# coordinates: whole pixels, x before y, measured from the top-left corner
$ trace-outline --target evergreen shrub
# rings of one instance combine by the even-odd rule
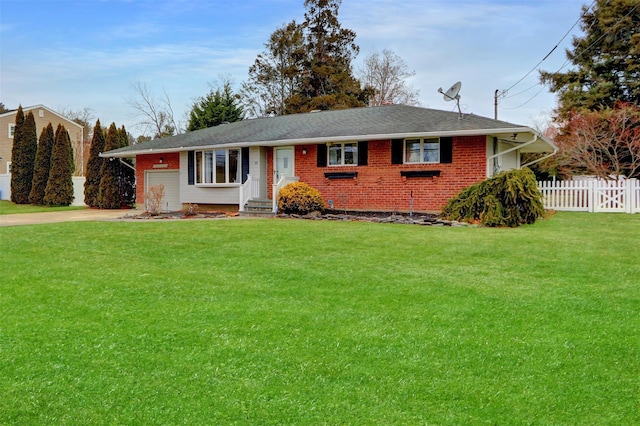
[[[295,182],[287,185],[280,189],[277,199],[279,212],[301,214],[306,214],[315,211],[323,211],[324,207],[324,202],[319,191],[303,182]]]
[[[51,155],[49,175],[46,186],[43,201],[45,205],[54,206],[68,206],[73,202],[74,196],[74,192],[72,176],[75,169],[73,158],[73,151],[69,135],[65,127],[59,124],[56,130]]]
[[[528,167],[518,170],[509,170],[464,189],[454,198],[447,203],[440,216],[445,219],[475,223],[490,227],[516,227],[522,224],[533,224],[537,218],[544,216],[544,209],[542,201],[542,196],[538,188],[534,173]]]

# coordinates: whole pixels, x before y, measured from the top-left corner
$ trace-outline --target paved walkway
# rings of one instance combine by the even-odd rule
[[[49,223],[69,222],[76,221],[96,221],[115,220],[126,215],[134,215],[141,212],[132,209],[114,210],[84,209],[82,210],[74,210],[54,212],[16,214],[4,215],[0,215],[0,226],[10,226],[27,225]]]

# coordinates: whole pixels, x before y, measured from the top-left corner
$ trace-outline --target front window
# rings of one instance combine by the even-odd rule
[[[354,142],[352,143],[338,143],[330,144],[328,148],[328,155],[329,159],[328,163],[330,166],[357,165],[358,155],[358,144]]]
[[[241,180],[239,164],[240,164],[240,149],[217,149],[219,150],[196,151],[195,158],[196,184],[222,184],[239,183]]]
[[[15,133],[15,124],[11,123],[8,128],[8,136],[9,138],[13,138]]]
[[[439,138],[426,138],[422,139],[407,139],[405,142],[405,163],[438,163],[440,160],[440,143]]]

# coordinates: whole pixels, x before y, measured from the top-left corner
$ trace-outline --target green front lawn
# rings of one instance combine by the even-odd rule
[[[442,228],[363,223],[281,220],[249,220],[68,223],[0,228],[0,424],[442,424],[549,425],[640,424],[640,215],[558,214],[547,220],[516,229]]]
[[[34,213],[43,212],[62,211],[71,210],[86,209],[86,206],[56,206],[56,207],[36,205],[20,204],[16,204],[10,201],[6,200],[0,200],[0,215],[14,214],[23,213]]]

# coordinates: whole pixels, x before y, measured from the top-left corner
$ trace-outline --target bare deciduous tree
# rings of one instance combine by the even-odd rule
[[[369,87],[374,89],[374,94],[370,97],[369,106],[375,106],[393,104],[418,105],[418,101],[419,91],[408,84],[407,79],[415,75],[415,71],[409,71],[406,62],[400,57],[393,52],[385,49],[382,53],[374,52],[366,57],[363,66],[359,71],[359,77],[365,87]]]
[[[180,131],[178,126],[175,121],[173,110],[168,94],[163,90],[163,96],[159,100],[150,91],[144,82],[135,82],[132,87],[136,94],[136,98],[128,102],[135,111],[139,121],[136,123],[144,135],[150,135],[154,138],[161,138],[174,135]]]
[[[88,160],[89,156],[91,142],[93,135],[93,127],[91,123],[95,120],[93,112],[90,108],[84,106],[84,108],[76,110],[69,108],[59,108],[59,112],[60,114],[83,127],[83,141],[72,141],[75,163],[74,175],[81,176],[85,174],[85,166]]]
[[[640,177],[640,108],[632,104],[624,104],[620,103],[613,109],[575,113],[567,120],[556,140],[559,149],[558,162],[560,170],[575,174],[590,174],[606,178],[613,176]]]

